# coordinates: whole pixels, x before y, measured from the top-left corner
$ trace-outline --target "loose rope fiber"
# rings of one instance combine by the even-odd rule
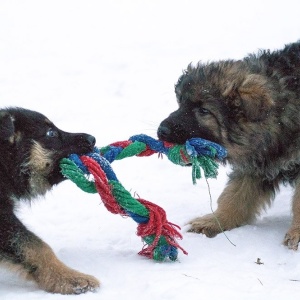
[[[182,239],[182,235],[178,231],[180,227],[168,221],[164,210],[160,207],[146,200],[139,198],[133,198],[129,192],[122,186],[110,165],[114,160],[118,160],[133,156],[149,156],[156,153],[166,155],[171,162],[180,165],[192,165],[192,178],[194,185],[197,179],[201,179],[201,169],[203,170],[205,178],[214,178],[217,176],[218,160],[221,161],[227,154],[225,149],[221,146],[217,144],[203,139],[195,138],[188,140],[184,145],[180,145],[168,143],[154,139],[146,135],[141,134],[132,137],[127,141],[116,142],[105,147],[99,148],[95,147],[93,152],[86,155],[79,156],[75,154],[70,155],[69,158],[63,158],[60,163],[61,172],[67,178],[74,182],[79,188],[88,193],[96,193],[98,192],[106,208],[112,213],[131,217],[134,221],[138,223],[137,235],[142,237],[145,245],[139,254],[158,261],[162,261],[168,258],[173,261],[177,259],[178,253],[178,247],[185,255],[187,252],[177,244],[176,239]]]

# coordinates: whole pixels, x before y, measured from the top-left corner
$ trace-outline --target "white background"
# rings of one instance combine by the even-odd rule
[[[28,1],[0,0],[0,106],[21,106],[42,112],[64,131],[91,133],[97,138],[97,146],[104,146],[112,142],[124,140],[135,134],[143,133],[156,137],[156,129],[161,120],[177,107],[174,94],[174,85],[182,72],[190,62],[207,61],[231,58],[238,59],[259,49],[277,49],[300,38],[299,1],[265,1],[261,0],[243,1],[190,1],[164,0],[138,1],[63,1]],[[101,203],[99,196],[84,193],[68,180],[56,187],[42,199],[31,204],[21,203],[18,215],[27,226],[52,246],[58,257],[69,266],[98,277],[102,284],[98,292],[81,295],[77,299],[197,299],[298,299],[300,291],[300,254],[287,249],[281,243],[290,223],[290,188],[282,188],[271,209],[261,215],[254,223],[228,232],[228,237],[237,247],[232,246],[222,233],[213,239],[187,232],[189,219],[211,212],[208,189],[204,180],[200,180],[196,186],[192,185],[190,168],[175,167],[168,159],[146,158],[132,158],[112,163],[116,174],[126,188],[144,198],[160,205],[166,210],[169,220],[181,226],[184,238],[180,243],[189,253],[188,257],[179,252],[179,261],[159,263],[136,255],[144,245],[136,235],[136,225],[133,220],[110,214]],[[26,282],[7,270],[0,269],[0,300],[66,299],[70,296],[48,294],[38,289],[35,284]],[[216,201],[226,182],[226,174],[230,169],[221,168],[218,180],[209,180],[212,193],[212,207],[216,209]],[[255,264],[258,257],[264,264]]]

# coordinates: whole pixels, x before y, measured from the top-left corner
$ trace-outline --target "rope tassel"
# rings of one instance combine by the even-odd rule
[[[177,259],[179,248],[184,254],[188,253],[177,243],[176,239],[182,239],[182,235],[179,232],[180,227],[168,221],[164,210],[160,207],[146,200],[139,198],[133,198],[129,192],[122,186],[110,165],[113,161],[133,156],[149,156],[156,153],[160,155],[164,154],[174,163],[180,165],[192,165],[192,178],[194,185],[197,179],[201,179],[201,167],[206,178],[216,178],[218,165],[215,160],[223,160],[226,156],[226,150],[220,145],[201,139],[191,139],[183,145],[178,145],[156,140],[146,135],[137,135],[132,137],[127,141],[117,142],[102,148],[95,148],[93,152],[86,155],[79,156],[75,154],[70,155],[69,158],[63,158],[60,163],[61,172],[64,176],[72,181],[85,192],[99,194],[106,208],[112,213],[130,217],[138,224],[137,235],[142,237],[145,245],[139,254],[158,261],[162,261],[168,258],[173,261]]]

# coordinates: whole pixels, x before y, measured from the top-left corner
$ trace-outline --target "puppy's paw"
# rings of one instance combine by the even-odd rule
[[[58,272],[49,272],[45,271],[41,274],[35,278],[39,286],[45,290],[51,293],[70,294],[79,294],[89,292],[89,291],[94,292],[99,288],[100,284],[98,280],[95,277],[81,273],[66,267]]]
[[[94,277],[89,275],[81,274],[80,275],[80,276],[70,279],[72,280],[67,280],[66,285],[67,294],[79,294],[89,292],[96,292],[100,285],[99,281]]]
[[[285,236],[284,242],[283,242],[285,246],[287,246],[289,249],[296,250],[298,249],[298,244],[300,241],[300,227],[292,226],[288,231]]]
[[[220,221],[219,221],[217,216],[213,214],[208,214],[208,215],[191,220],[188,224],[192,225],[188,231],[188,232],[201,233],[206,235],[206,236],[211,238],[214,237],[221,232],[223,231],[221,230],[226,230],[226,228],[222,228],[220,225]]]

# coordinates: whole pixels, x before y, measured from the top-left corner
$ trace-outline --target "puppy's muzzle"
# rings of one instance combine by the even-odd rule
[[[94,147],[96,143],[96,139],[95,137],[91,135],[87,135],[86,138],[86,140],[91,148],[92,148]]]
[[[171,129],[168,127],[162,124],[161,124],[158,129],[157,131],[157,135],[160,140],[168,140],[169,136],[170,138],[171,133]]]

